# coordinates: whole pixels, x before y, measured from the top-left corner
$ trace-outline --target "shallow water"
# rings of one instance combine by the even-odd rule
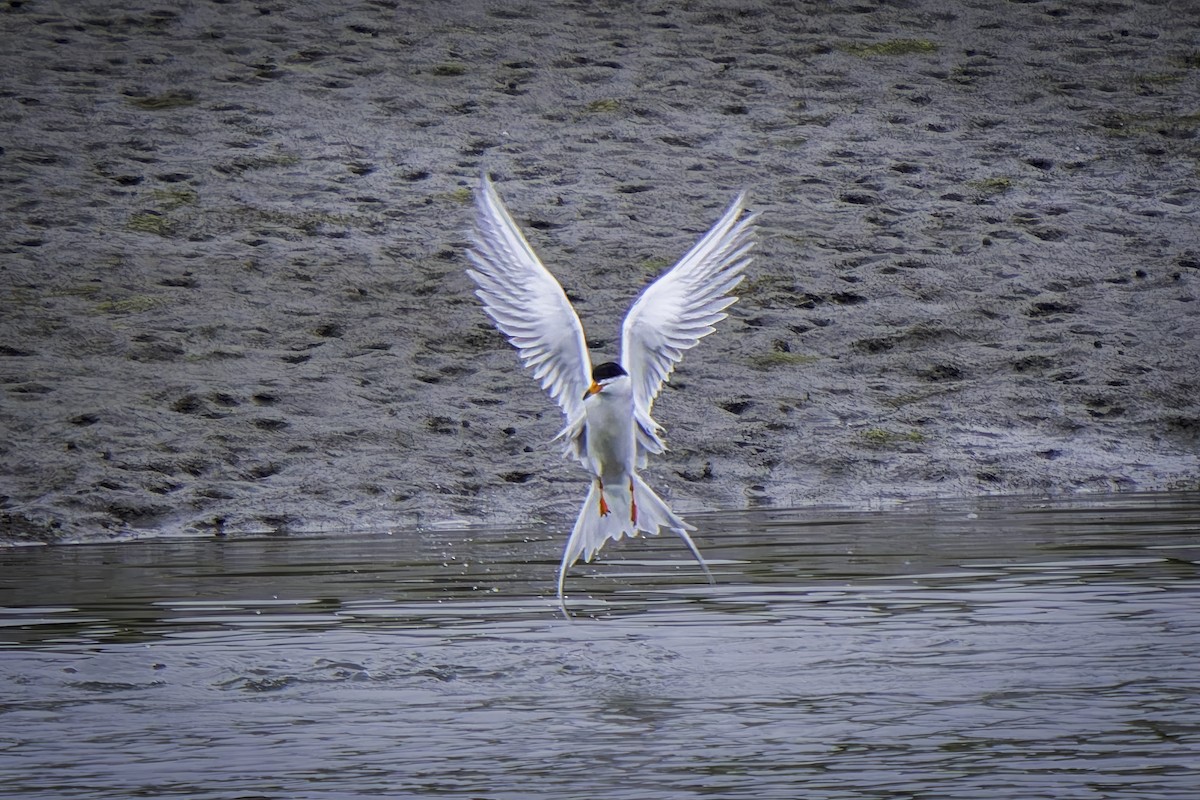
[[[552,592],[561,539],[542,530],[437,531],[345,538],[161,541],[0,550],[0,795],[27,798],[353,798],[370,796],[684,798],[707,796],[769,798],[1195,798],[1200,777],[1200,495],[1127,495],[1091,501],[924,504],[889,512],[775,511],[693,517],[718,585],[708,586],[677,540],[623,543],[567,578],[574,623],[558,615]]]

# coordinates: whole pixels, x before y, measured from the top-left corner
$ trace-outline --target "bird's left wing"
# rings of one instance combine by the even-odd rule
[[[542,264],[502,203],[486,173],[476,193],[476,214],[471,249],[466,253],[474,268],[466,271],[479,287],[477,293],[497,327],[519,351],[520,357],[567,416],[568,425],[582,417],[584,395],[591,382],[591,366],[582,325],[559,283]]]
[[[699,339],[714,331],[714,325],[728,315],[723,311],[738,298],[729,293],[742,281],[742,271],[751,262],[748,253],[753,246],[754,224],[757,214],[743,216],[745,197],[743,192],[734,201],[719,221],[675,266],[647,288],[632,306],[622,326],[621,360],[633,383],[636,415],[646,436],[639,436],[639,441],[654,453],[662,450],[661,443],[653,433],[656,427],[650,415],[654,401],[684,352],[697,344]]]

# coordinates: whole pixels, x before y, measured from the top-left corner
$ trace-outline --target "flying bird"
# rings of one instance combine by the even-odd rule
[[[750,258],[757,214],[744,215],[745,193],[740,193],[721,218],[679,262],[644,290],[630,308],[622,326],[619,360],[592,365],[582,324],[558,281],[538,259],[485,173],[476,192],[475,225],[468,257],[473,268],[468,270],[486,312],[565,415],[566,424],[554,439],[563,441],[564,456],[578,461],[592,476],[591,485],[562,556],[557,585],[559,602],[565,615],[564,576],[581,555],[588,563],[608,540],[656,534],[664,527],[680,536],[711,582],[713,577],[688,532],[696,529],[681,519],[638,475],[650,455],[665,451],[661,428],[651,416],[654,401],[684,353],[712,331],[736,298],[731,292],[741,282]]]

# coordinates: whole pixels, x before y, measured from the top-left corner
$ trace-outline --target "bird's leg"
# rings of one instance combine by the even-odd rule
[[[636,527],[637,521],[637,509],[636,502],[634,498],[634,484],[632,480],[630,482],[631,504],[631,521]]]
[[[597,479],[597,483],[600,490],[599,505],[599,512],[601,516],[607,516],[610,512],[603,494],[603,482],[601,479]]]

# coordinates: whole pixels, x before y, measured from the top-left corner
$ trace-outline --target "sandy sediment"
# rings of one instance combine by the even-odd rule
[[[680,256],[743,187],[762,216],[761,245],[730,319],[688,356],[655,407],[671,448],[647,476],[683,512],[764,505],[867,504],[934,495],[1196,488],[1198,471],[1200,55],[1200,7],[1171,2],[1019,2],[579,4],[200,2],[30,2],[0,10],[3,235],[0,239],[0,538],[58,540],[154,533],[403,527],[456,520],[497,524],[569,520],[583,493],[583,476],[548,444],[561,419],[481,311],[463,269],[471,189],[484,168],[580,310],[596,354],[613,357],[618,320],[640,287]]]

